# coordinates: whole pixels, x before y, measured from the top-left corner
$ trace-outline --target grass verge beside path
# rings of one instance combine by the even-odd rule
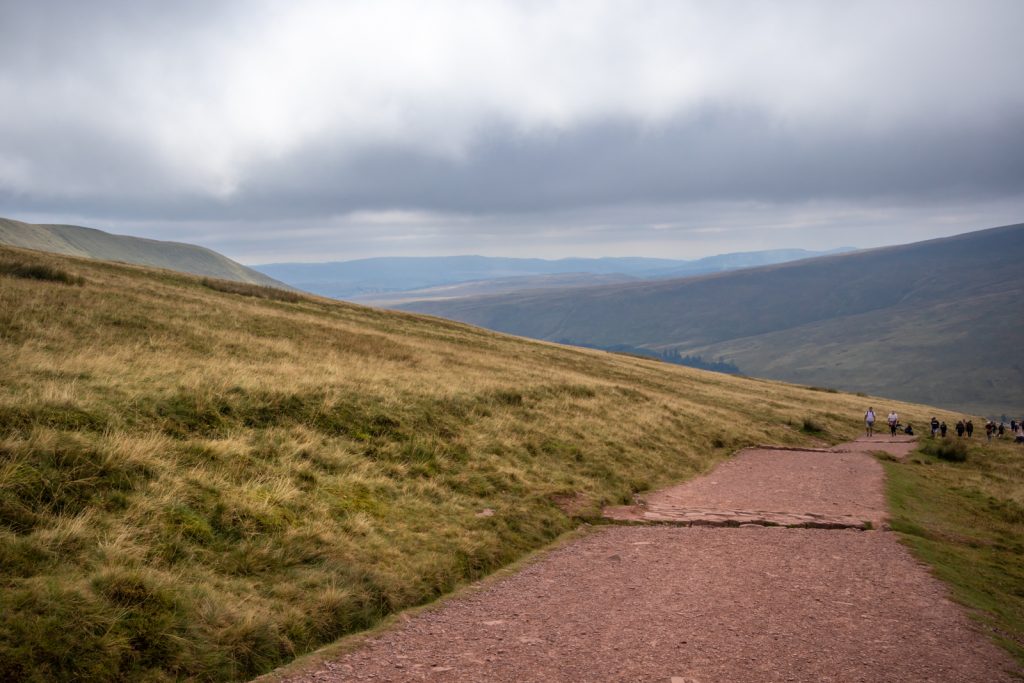
[[[983,437],[967,443],[967,459],[962,462],[948,462],[927,453],[930,439],[921,438],[922,447],[903,463],[885,462],[887,473],[887,494],[892,514],[892,528],[899,533],[918,558],[932,566],[936,575],[950,585],[955,599],[974,610],[973,615],[990,635],[1024,666],[1024,448],[1005,441],[994,440],[988,444]]]

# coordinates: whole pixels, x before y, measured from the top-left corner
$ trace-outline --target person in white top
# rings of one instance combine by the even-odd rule
[[[865,421],[866,429],[866,436],[873,436],[873,425],[875,421],[875,415],[872,407],[869,407],[864,417]]]
[[[887,421],[890,428],[891,436],[895,436],[897,431],[897,427],[899,422],[898,414],[894,410],[889,413]]]

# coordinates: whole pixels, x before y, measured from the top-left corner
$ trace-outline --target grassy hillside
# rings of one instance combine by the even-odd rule
[[[9,246],[148,266],[254,284],[288,289],[289,286],[234,261],[216,252],[196,245],[147,239],[113,234],[91,228],[66,225],[38,225],[0,218],[0,244]]]
[[[633,492],[692,476],[744,445],[762,442],[796,444],[852,437],[868,401],[883,413],[894,406],[918,425],[931,415],[924,408],[700,371],[636,358],[512,338],[450,322],[365,308],[291,293],[102,262],[0,247],[0,602],[0,680],[239,680],[255,675],[406,606],[422,603],[552,540],[605,503],[628,501]]]
[[[1012,443],[1012,438],[986,440],[983,429],[980,436],[944,444],[940,440],[922,439],[922,448],[904,463],[886,462],[888,500],[893,513],[892,528],[899,532],[917,556],[931,565],[937,575],[951,585],[955,599],[969,607],[985,631],[1024,665],[1024,455],[1022,446]],[[963,461],[948,460],[959,448]]]
[[[403,307],[531,337],[600,346],[629,345],[728,359],[747,374],[870,392],[995,415],[1024,410],[1024,368],[1014,350],[1024,347],[1024,319],[1017,310],[1024,293],[1024,269],[1013,246],[1024,239],[1023,223],[944,239],[691,279],[409,304]]]

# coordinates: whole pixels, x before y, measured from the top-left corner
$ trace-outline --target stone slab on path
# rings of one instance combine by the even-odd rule
[[[897,435],[893,437],[887,434],[883,435],[876,434],[870,437],[865,436],[829,449],[833,452],[857,452],[870,454],[882,451],[899,460],[904,460],[917,446],[916,436]]]
[[[963,610],[949,599],[948,591],[890,532],[746,526],[732,527],[603,526],[581,539],[554,550],[516,574],[485,583],[370,638],[350,652],[276,680],[292,683],[356,681],[397,682],[409,681],[523,683],[549,681],[697,683],[959,681],[1010,682],[1024,674],[1014,661],[976,629]],[[819,507],[833,495],[839,509],[861,515],[883,511],[881,469],[867,453],[880,448],[873,442],[846,444],[834,452],[772,451],[765,457],[743,454],[701,479],[665,492],[686,490],[687,503],[698,500],[741,507],[754,502],[779,511],[799,501],[798,509]],[[758,492],[748,473],[757,471],[766,485]],[[741,461],[747,475],[725,467]]]
[[[615,521],[733,526],[752,524],[826,528],[877,528],[885,522],[886,510],[883,492],[884,469],[869,452],[883,449],[888,443],[856,441],[836,450],[749,449],[720,464],[708,474],[684,483],[641,496],[637,505],[605,508],[604,516]]]

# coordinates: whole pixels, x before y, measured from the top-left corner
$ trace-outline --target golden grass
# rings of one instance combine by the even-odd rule
[[[310,296],[288,301],[211,288],[196,277],[0,247],[0,258],[59,270],[84,285],[0,276],[0,644],[0,678],[29,680],[106,679],[242,680],[493,571],[558,537],[577,523],[557,503],[571,497],[586,517],[605,504],[628,501],[635,491],[691,477],[743,446],[759,443],[808,444],[816,437],[836,442],[857,435],[868,399],[702,371],[636,358],[509,337],[441,320],[364,308]],[[922,429],[931,409],[871,398],[880,415],[893,406]],[[825,430],[812,436],[802,429],[808,423]]]

